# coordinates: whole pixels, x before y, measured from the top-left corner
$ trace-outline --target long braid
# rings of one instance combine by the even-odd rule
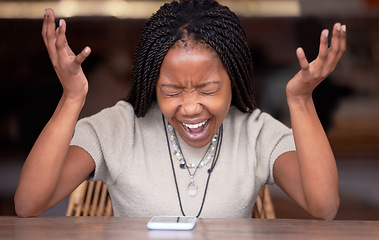
[[[128,97],[128,101],[134,106],[135,112],[138,117],[144,116],[152,102],[152,98],[155,96],[154,93],[155,82],[159,73],[160,66],[166,53],[171,45],[174,43],[173,41],[165,43],[166,47],[156,45],[162,43],[161,38],[166,36],[170,36],[168,30],[173,20],[168,19],[174,17],[174,15],[168,13],[165,17],[163,13],[160,15],[157,13],[146,23],[141,36],[138,45],[133,66],[132,81],[132,89]],[[156,62],[155,58],[162,60]],[[166,51],[162,50],[166,49]]]
[[[244,82],[238,80],[244,79],[246,76],[246,72],[244,69],[240,69],[242,62],[238,59],[235,61],[231,60],[233,55],[233,48],[230,48],[230,45],[226,46],[222,43],[226,40],[217,37],[213,40],[209,40],[209,44],[218,52],[223,53],[220,56],[226,66],[226,68],[231,80],[235,87],[232,88],[233,93],[232,104],[238,107],[242,111],[246,111],[246,108],[252,108],[254,102],[248,102],[249,98],[247,100],[242,97],[248,94],[248,90],[244,84]],[[204,36],[211,35],[206,32],[205,31]]]
[[[221,5],[213,0],[176,0],[162,6],[149,20],[145,25],[142,31],[137,47],[133,66],[131,90],[126,100],[134,106],[135,114],[139,117],[143,117],[156,99],[155,88],[156,82],[159,77],[159,73],[161,65],[165,56],[172,45],[179,40],[188,37],[199,42],[203,41],[210,46],[216,51],[227,70],[230,79],[232,83],[232,104],[244,112],[253,110],[255,106],[253,97],[251,77],[252,73],[252,62],[249,50],[247,44],[246,35],[240,24],[238,17],[226,7]]]
[[[223,12],[212,12],[207,14],[218,19],[212,22],[214,23],[206,26],[216,32],[218,36],[224,36],[225,39],[221,40],[218,44],[223,45],[224,42],[227,49],[218,53],[221,59],[232,59],[232,64],[233,66],[230,71],[235,71],[235,73],[228,72],[230,76],[238,76],[236,77],[231,77],[231,81],[238,87],[233,88],[233,95],[232,104],[238,107],[242,111],[246,111],[247,107],[250,111],[255,107],[251,83],[249,80],[251,77],[252,65],[250,53],[246,43],[247,42],[245,33],[239,24],[238,18],[234,18],[235,22],[228,19],[223,19]],[[227,32],[223,29],[229,30]],[[239,57],[230,56],[235,55]],[[226,63],[226,60],[222,61]],[[222,21],[217,20],[222,19]]]

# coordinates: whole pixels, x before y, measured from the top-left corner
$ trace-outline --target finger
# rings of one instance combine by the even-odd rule
[[[346,34],[347,28],[346,30],[346,25],[342,25],[341,27],[340,44],[340,49],[339,53],[337,57],[338,61],[341,59],[343,55],[346,50]]]
[[[41,34],[45,44],[46,46],[46,40],[47,24],[47,17],[49,13],[48,12],[46,8],[44,11],[44,13],[43,22]]]
[[[88,46],[84,48],[81,53],[76,56],[75,60],[74,60],[76,64],[81,65],[84,61],[90,54],[91,52],[91,50]]]
[[[330,49],[334,51],[332,52],[336,52],[339,51],[340,47],[340,39],[341,25],[340,23],[336,23],[333,27],[333,30],[331,42]]]
[[[49,19],[53,18],[53,21],[54,25],[53,28],[55,28],[55,23],[54,23],[55,19],[53,10],[51,9],[45,9],[44,12],[43,24],[42,29],[42,36],[46,45],[47,45],[47,34],[50,22]]]
[[[339,60],[338,58],[340,50],[340,39],[341,25],[340,23],[336,23],[333,28],[333,33],[330,47],[328,51],[328,56],[327,65],[334,69],[335,65],[338,61]]]
[[[52,9],[46,9],[47,13],[46,14],[46,36],[45,34],[47,41],[48,45],[50,44],[49,41],[50,40],[54,40],[55,42],[55,28],[56,28],[55,24],[55,20],[54,11],[53,13]]]
[[[338,46],[339,48],[338,52],[337,52],[333,50],[329,50],[332,52],[336,52],[336,55],[334,59],[330,59],[329,63],[330,68],[330,72],[332,72],[336,67],[343,55],[346,50],[346,25],[341,25],[339,29],[336,30],[339,30]],[[332,49],[332,46],[331,47]]]
[[[320,38],[320,42],[318,58],[320,62],[324,62],[327,57],[328,51],[328,40],[329,30],[325,29],[324,29],[321,34]]]
[[[66,33],[66,22],[62,19],[60,19],[59,22],[59,26],[56,31],[56,43],[55,43],[58,54],[61,55],[64,50],[64,49],[67,45],[67,41],[65,33]]]
[[[300,66],[302,70],[308,70],[309,68],[309,63],[305,55],[304,51],[300,46],[298,49],[297,47],[296,53],[299,63]]]
[[[52,9],[46,9],[45,12],[43,27],[42,31],[44,42],[48,52],[53,65],[56,63],[57,55],[55,47],[55,35],[56,37],[55,30],[55,18],[54,13]]]

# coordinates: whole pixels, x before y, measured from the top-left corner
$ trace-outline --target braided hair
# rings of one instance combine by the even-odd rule
[[[159,77],[160,68],[164,58],[171,46],[178,41],[190,35],[193,40],[198,41],[203,41],[211,46],[218,54],[226,69],[232,84],[232,104],[244,112],[251,112],[255,107],[252,89],[252,83],[251,79],[252,71],[252,59],[247,44],[246,35],[240,24],[238,17],[227,7],[221,5],[214,0],[174,0],[173,2],[164,4],[148,21],[144,26],[137,46],[133,65],[131,91],[126,99],[134,108],[135,113],[137,117],[143,117],[156,99],[155,87],[156,82]]]

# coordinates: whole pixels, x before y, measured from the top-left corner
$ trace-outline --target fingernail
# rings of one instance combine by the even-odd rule
[[[46,8],[44,11],[44,15],[49,16],[49,12]]]
[[[324,35],[326,38],[327,38],[329,34],[329,30],[325,30]]]
[[[63,20],[61,18],[59,21],[59,26],[62,26],[63,22]]]
[[[90,50],[87,46],[84,51],[85,53],[89,53],[90,51]]]
[[[346,25],[342,25],[341,29],[342,27],[342,31],[346,32]]]
[[[341,28],[341,24],[337,24],[337,29],[339,32]]]

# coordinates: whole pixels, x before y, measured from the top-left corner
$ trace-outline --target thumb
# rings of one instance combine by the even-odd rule
[[[77,55],[74,61],[76,64],[81,65],[88,56],[90,55],[91,51],[90,46],[89,48],[88,46],[84,48],[81,53]]]
[[[300,66],[302,70],[308,70],[309,68],[309,63],[305,55],[304,51],[300,46],[298,49],[297,47],[296,53],[299,63]]]

